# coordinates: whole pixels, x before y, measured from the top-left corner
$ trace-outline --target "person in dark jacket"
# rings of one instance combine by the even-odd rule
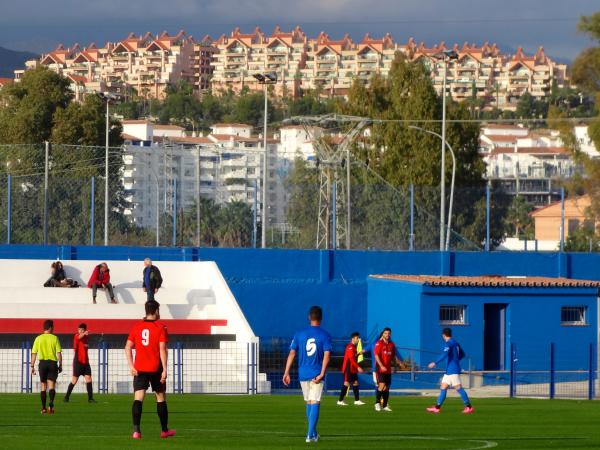
[[[88,287],[92,289],[93,301],[94,305],[96,302],[97,288],[105,289],[107,290],[111,299],[111,303],[117,303],[115,298],[112,284],[110,282],[110,271],[106,263],[104,262],[95,267],[93,273],[88,282]]]
[[[62,264],[60,261],[56,261],[51,264],[51,275],[49,279],[44,283],[44,287],[62,287],[67,285],[67,278]]]
[[[144,260],[143,281],[143,289],[147,294],[147,301],[154,300],[154,296],[158,291],[162,284],[163,280],[160,271],[156,266],[152,265],[152,261],[149,257]]]

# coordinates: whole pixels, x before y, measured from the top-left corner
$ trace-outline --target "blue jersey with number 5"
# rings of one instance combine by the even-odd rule
[[[300,381],[310,381],[321,373],[324,353],[331,350],[331,337],[328,332],[318,326],[309,326],[295,334],[289,349],[294,350],[298,356],[299,378]]]

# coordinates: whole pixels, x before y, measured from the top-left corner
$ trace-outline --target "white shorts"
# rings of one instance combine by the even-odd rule
[[[300,383],[302,390],[305,402],[320,402],[323,390],[323,382],[317,384],[311,381],[301,381]]]
[[[455,387],[459,385],[462,385],[461,381],[460,376],[459,374],[455,374],[449,375],[447,374],[443,376],[441,383],[446,384],[450,387]]]

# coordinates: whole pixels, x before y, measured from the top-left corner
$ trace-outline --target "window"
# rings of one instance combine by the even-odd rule
[[[466,305],[441,305],[439,312],[439,318],[440,324],[462,325],[466,324]]]
[[[586,313],[587,307],[583,306],[567,306],[561,308],[561,325],[587,325],[586,318]]]

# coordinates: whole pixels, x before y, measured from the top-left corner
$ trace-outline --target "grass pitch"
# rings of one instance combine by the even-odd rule
[[[300,395],[243,396],[173,395],[168,397],[171,427],[177,430],[177,436],[164,440],[159,439],[160,429],[153,395],[146,397],[142,422],[142,441],[131,440],[131,395],[97,395],[98,404],[88,404],[84,395],[73,395],[69,404],[63,404],[61,395],[57,393],[56,415],[40,415],[39,394],[5,394],[0,396],[0,447],[7,449],[112,449],[161,449],[226,448],[275,449],[317,447],[322,449],[379,448],[476,450],[488,448],[507,449],[577,449],[600,448],[600,403],[585,401],[505,399],[474,399],[475,414],[461,415],[462,404],[455,398],[449,398],[441,415],[427,414],[424,410],[434,400],[420,397],[392,397],[390,403],[393,413],[375,412],[372,406],[373,397],[364,397],[366,406],[336,407],[336,397],[326,396],[322,404],[319,431],[322,437],[319,443],[305,444],[305,409]]]

